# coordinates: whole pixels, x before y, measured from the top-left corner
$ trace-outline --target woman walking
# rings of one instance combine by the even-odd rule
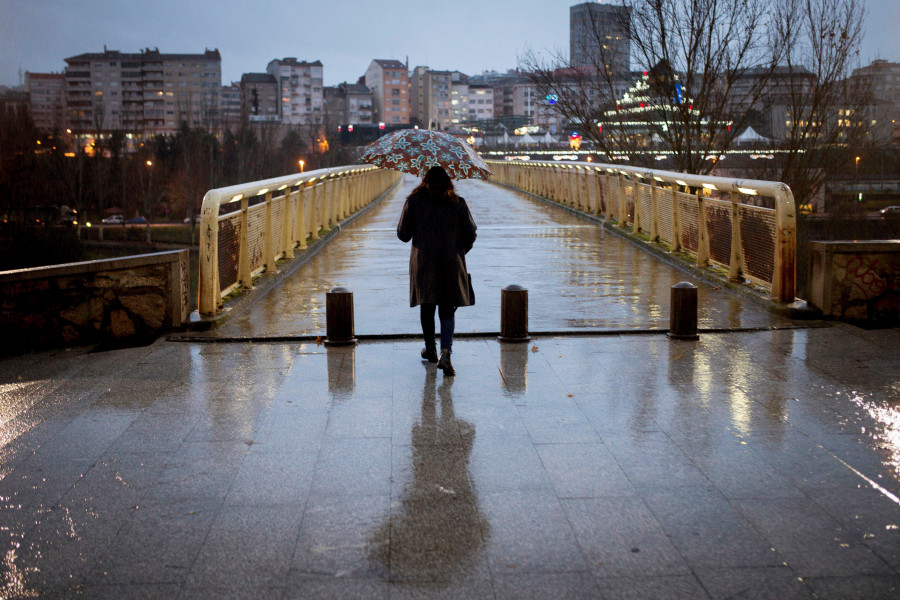
[[[422,358],[436,363],[446,375],[456,375],[450,359],[454,332],[456,307],[474,305],[464,255],[473,247],[477,228],[464,199],[456,195],[451,179],[443,168],[436,166],[428,170],[421,183],[408,197],[401,214],[397,230],[398,238],[404,242],[412,241],[410,260],[410,307],[420,306],[420,316],[425,345],[421,353]],[[435,311],[436,307],[440,322],[440,358],[435,348]]]

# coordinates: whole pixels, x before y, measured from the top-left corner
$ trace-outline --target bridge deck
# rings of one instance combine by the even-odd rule
[[[476,306],[459,310],[456,325],[460,332],[498,331],[500,318],[500,290],[508,284],[520,284],[529,290],[529,327],[533,332],[596,329],[639,329],[668,328],[670,286],[684,280],[695,281],[689,275],[657,259],[623,239],[560,208],[541,202],[527,195],[480,181],[463,181],[456,184],[458,193],[466,198],[479,229],[477,242],[467,258],[478,300]],[[418,312],[408,306],[408,271],[409,245],[399,241],[394,231],[405,199],[419,179],[408,175],[381,203],[346,228],[304,266],[272,292],[215,332],[216,336],[263,336],[325,334],[325,293],[338,285],[353,290],[356,332],[360,334],[394,334],[419,332]],[[783,324],[784,321],[735,296],[705,284],[699,284],[699,327],[723,328],[760,327]]]

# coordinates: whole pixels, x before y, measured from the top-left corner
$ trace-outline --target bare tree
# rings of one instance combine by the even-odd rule
[[[785,46],[767,27],[771,0],[623,0],[612,28],[590,12],[581,49],[574,46],[568,59],[558,50],[546,61],[530,50],[520,62],[527,77],[536,84],[540,95],[549,94],[557,98],[556,108],[563,117],[580,128],[584,136],[610,157],[625,156],[636,164],[650,165],[655,147],[670,152],[677,170],[705,174],[716,165],[706,157],[717,157],[728,148],[748,119],[748,108],[756,105]],[[616,34],[627,37],[636,66],[643,74],[634,82],[631,74],[621,68],[623,62]],[[733,98],[739,89],[742,100],[741,110],[735,110]]]
[[[776,34],[787,43],[783,63],[790,77],[768,99],[770,110],[778,127],[773,128],[781,151],[777,160],[760,168],[755,175],[783,181],[790,186],[798,204],[809,204],[822,188],[828,173],[838,170],[847,159],[849,148],[860,147],[868,140],[871,92],[867,79],[851,77],[851,70],[857,63],[865,13],[864,0],[782,0],[776,4],[774,24]]]

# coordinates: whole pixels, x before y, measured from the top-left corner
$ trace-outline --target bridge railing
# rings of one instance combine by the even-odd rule
[[[489,161],[494,181],[546,198],[584,212],[616,220],[619,227],[630,227],[633,233],[647,236],[648,241],[666,244],[671,252],[687,252],[696,257],[697,265],[705,268],[713,264],[727,269],[731,281],[747,280],[768,290],[772,301],[787,303],[794,302],[796,291],[795,259],[796,231],[795,202],[789,186],[778,182],[733,179],[586,162],[562,164],[557,163]],[[746,200],[753,197],[771,197],[774,208],[751,205]]]
[[[399,180],[399,173],[367,166],[347,166],[319,170],[210,190],[204,196],[201,210],[200,263],[198,294],[198,306],[200,315],[213,315],[221,308],[223,296],[240,287],[251,288],[253,276],[263,272],[274,271],[277,259],[294,258],[294,249],[307,249],[307,242],[319,239],[320,235],[375,200]],[[250,198],[261,197],[261,202],[250,206]]]

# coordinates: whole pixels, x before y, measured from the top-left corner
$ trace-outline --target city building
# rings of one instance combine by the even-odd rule
[[[241,122],[256,123],[263,122],[276,123],[280,121],[279,84],[276,78],[271,73],[246,73],[241,76],[240,89]]]
[[[864,86],[871,99],[870,105],[865,116],[869,123],[871,140],[877,143],[900,143],[900,64],[880,59],[874,61],[869,65],[854,70],[851,79]]]
[[[428,129],[446,130],[451,122],[451,98],[452,74],[448,71],[436,71],[424,66],[418,66],[413,70],[410,82],[410,104],[411,118],[415,120],[422,126]]]
[[[468,100],[469,90],[468,77],[462,73],[457,71],[452,73],[451,78],[450,107],[450,118],[451,126],[460,124],[468,121],[468,111],[469,105]]]
[[[489,120],[494,118],[494,89],[488,85],[484,84],[470,84],[468,94],[468,121],[480,121]]]
[[[631,47],[630,31],[631,9],[620,5],[586,2],[570,7],[570,63],[572,67],[596,67],[612,73],[624,74],[629,72]]]
[[[373,124],[373,110],[372,91],[365,85],[360,83],[352,84],[344,82],[338,85],[324,88],[324,94],[326,121],[331,128],[338,126],[350,125]]]
[[[391,59],[373,59],[365,73],[365,85],[371,89],[373,94],[373,118],[376,122],[388,125],[410,124],[409,78],[408,67],[402,62]]]
[[[290,125],[299,124],[320,124],[325,117],[322,113],[323,101],[323,64],[317,60],[313,62],[299,61],[293,57],[269,61],[266,71],[278,80],[280,96],[279,113],[282,123]]]
[[[223,86],[221,91],[222,109],[222,119],[223,129],[233,132],[238,131],[241,125],[242,110],[241,105],[241,87],[239,82],[233,82],[229,85]]]
[[[61,73],[37,73],[25,72],[25,90],[29,95],[29,103],[31,116],[36,128],[44,133],[63,133],[67,127],[66,114],[65,83],[66,83],[65,75]]]
[[[221,125],[221,57],[218,50],[207,50],[202,54],[165,54],[156,49],[145,49],[137,53],[123,53],[104,49],[103,53],[86,53],[65,59],[66,99],[69,125],[77,136],[102,136],[119,129],[130,135],[149,136],[160,134],[174,134],[183,125],[216,129]]]

